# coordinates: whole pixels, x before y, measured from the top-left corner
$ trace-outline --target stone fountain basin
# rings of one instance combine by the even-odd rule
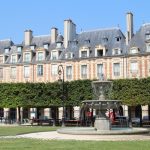
[[[121,102],[120,100],[86,100],[81,103],[83,103],[87,106],[85,107],[90,107],[96,109],[102,109],[100,110],[105,109],[110,109],[117,108],[117,106],[119,106]]]
[[[64,127],[66,128],[61,128],[56,131],[59,133],[64,134],[79,135],[129,135],[133,134],[131,135],[136,134],[146,134],[150,133],[150,130],[145,128],[113,128],[110,130],[96,130],[92,127]]]

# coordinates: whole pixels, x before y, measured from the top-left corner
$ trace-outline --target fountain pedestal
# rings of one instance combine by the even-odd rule
[[[102,117],[98,118],[96,118],[94,125],[95,129],[98,130],[110,130],[111,129],[110,124],[110,123],[109,119]]]

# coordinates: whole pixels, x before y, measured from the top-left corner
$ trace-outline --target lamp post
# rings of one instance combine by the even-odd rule
[[[63,108],[62,121],[62,127],[66,126],[65,125],[65,110],[64,103],[65,97],[64,84],[64,69],[62,65],[59,65],[58,68],[58,73],[59,77],[58,82],[61,86],[62,84],[62,93],[61,97]],[[62,77],[62,78],[61,79],[61,77]]]

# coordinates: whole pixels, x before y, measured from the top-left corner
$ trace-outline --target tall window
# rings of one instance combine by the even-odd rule
[[[81,65],[81,77],[82,79],[86,79],[87,77],[87,65]]]
[[[3,63],[3,56],[0,56],[0,63]]]
[[[53,64],[52,66],[51,64],[51,75],[53,76],[57,76],[58,72],[57,71],[57,67],[58,69],[57,65]]]
[[[120,76],[120,63],[114,63],[113,66],[113,72],[114,76]]]
[[[66,69],[66,77],[68,80],[72,79],[72,66],[67,66]]]
[[[38,52],[38,56],[37,60],[40,61],[44,60],[44,53],[42,52]]]
[[[24,66],[24,78],[29,78],[30,74],[30,67],[28,66]]]
[[[52,61],[53,60],[57,60],[58,58],[58,52],[56,51],[52,51],[51,56]]]
[[[16,63],[17,61],[17,56],[16,55],[12,55],[12,63]]]
[[[30,62],[31,60],[31,58],[30,53],[25,53],[24,56],[24,61],[26,62]]]
[[[3,68],[0,68],[0,78],[3,78]]]
[[[43,65],[37,65],[37,76],[43,76]]]
[[[103,64],[97,64],[97,77],[100,79],[103,75]]]
[[[138,73],[138,63],[136,62],[131,62],[130,67],[131,74],[132,73]]]
[[[11,67],[11,71],[10,78],[15,79],[16,79],[16,75],[17,71],[16,73],[16,67]]]

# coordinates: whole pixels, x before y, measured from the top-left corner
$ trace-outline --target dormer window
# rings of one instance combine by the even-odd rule
[[[61,48],[62,44],[61,42],[57,42],[56,47],[57,48]]]
[[[17,61],[17,55],[12,55],[11,57],[11,61],[12,63],[16,63]]]
[[[31,60],[31,54],[29,53],[25,53],[24,56],[24,62],[30,62]]]
[[[18,53],[22,52],[22,47],[20,46],[18,47],[17,48],[17,52],[20,52]]]
[[[5,48],[5,54],[9,53],[10,52],[10,48]]]
[[[52,51],[51,54],[51,60],[57,60],[58,58],[58,51]]]
[[[82,58],[86,58],[87,56],[87,51],[81,51],[81,56]]]
[[[31,50],[35,50],[35,45],[31,45],[30,48]]]
[[[121,37],[119,35],[117,38],[116,36],[116,40],[118,43],[121,39]]]
[[[65,59],[71,59],[73,57],[73,53],[69,52],[65,54]]]
[[[117,48],[116,48],[114,49],[113,50],[113,55],[117,55],[121,54],[121,50]]]
[[[43,61],[44,59],[44,53],[42,52],[38,52],[37,57],[38,62],[39,61]]]
[[[79,57],[81,58],[85,58],[89,57],[89,51],[90,51],[88,47],[81,47],[83,48],[79,50]]]
[[[49,44],[44,44],[44,49],[48,50],[49,46]]]
[[[145,35],[146,40],[149,40],[150,38],[150,31],[147,31]]]
[[[101,45],[99,45],[95,47],[95,57],[101,57],[106,55],[107,49],[106,50],[105,46]]]
[[[150,52],[150,44],[149,42],[146,46],[146,52]]]
[[[135,54],[139,52],[139,49],[136,47],[130,49],[130,54]]]
[[[97,56],[99,57],[104,55],[103,50],[104,49],[98,49],[97,52]]]

